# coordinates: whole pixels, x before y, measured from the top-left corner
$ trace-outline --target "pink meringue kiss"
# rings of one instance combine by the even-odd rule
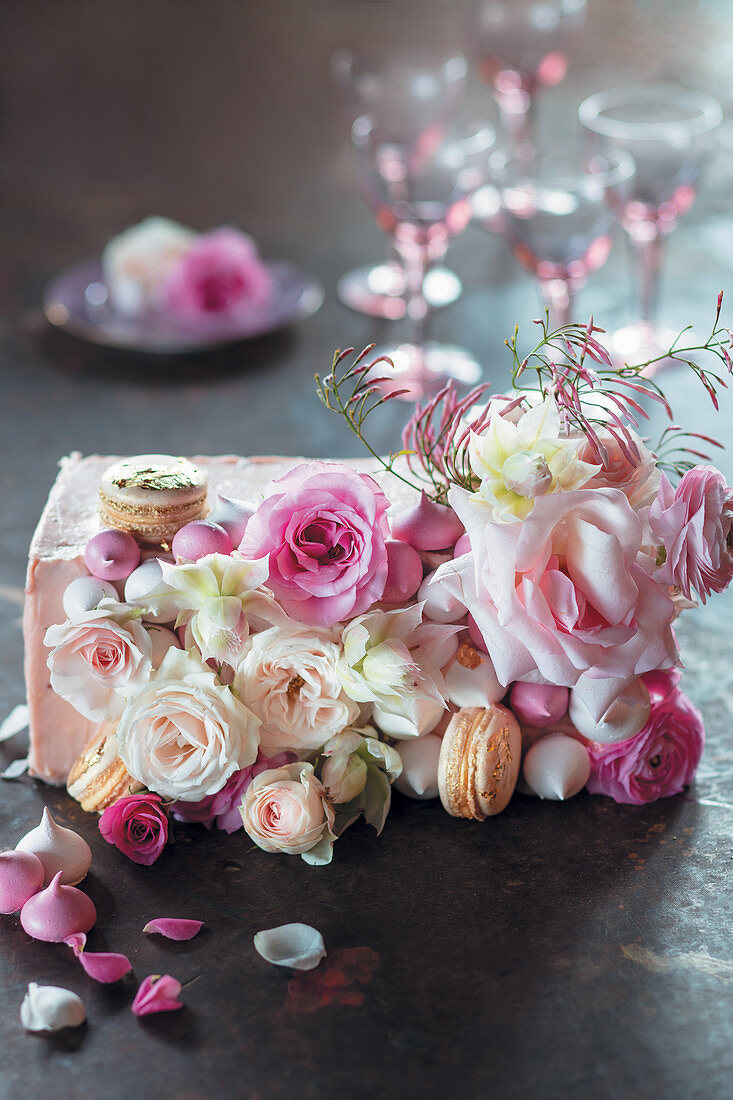
[[[423,575],[422,562],[419,555],[415,549],[407,543],[396,540],[386,540],[388,569],[386,583],[382,597],[382,601],[386,603],[402,603],[413,597],[422,583]]]
[[[90,898],[83,892],[72,886],[61,885],[61,871],[53,879],[50,885],[33,896],[24,904],[20,916],[20,923],[26,933],[34,939],[46,942],[61,942],[77,933],[90,931],[96,921],[96,909]]]
[[[541,728],[552,726],[561,720],[567,712],[570,698],[568,688],[546,684],[537,684],[517,681],[510,692],[510,706],[520,723]]]
[[[134,537],[127,532],[115,529],[109,529],[100,532],[92,537],[87,544],[84,555],[85,563],[93,577],[107,581],[125,580],[140,563],[140,549]]]
[[[193,562],[207,555],[216,553],[226,555],[230,555],[235,547],[230,536],[224,528],[218,524],[209,520],[192,521],[179,529],[173,539],[172,550],[176,561]]]
[[[388,518],[393,538],[409,543],[417,551],[437,551],[453,547],[465,530],[463,525],[451,508],[437,503],[429,499],[422,490],[420,501]]]
[[[54,819],[46,806],[43,812],[41,822],[21,839],[16,846],[17,852],[30,852],[40,860],[44,869],[44,886],[48,884],[60,872],[62,885],[77,885],[86,875],[91,865],[92,855],[89,845],[79,834],[58,824]]]
[[[8,851],[0,854],[0,914],[10,914],[19,911],[29,899],[39,891],[43,885],[44,871],[43,865],[36,855],[28,852],[16,851]]]

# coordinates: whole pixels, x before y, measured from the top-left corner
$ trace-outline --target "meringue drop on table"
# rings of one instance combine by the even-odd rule
[[[29,852],[7,851],[0,854],[0,913],[7,914],[18,912],[29,899],[42,888],[44,876],[44,868],[37,856]]]
[[[75,887],[62,885],[60,881],[61,871],[54,878],[49,886],[35,894],[24,904],[20,916],[20,923],[26,933],[34,939],[46,942],[61,942],[76,934],[90,931],[96,921],[96,908],[89,897]]]
[[[86,1014],[82,1000],[72,991],[57,986],[42,986],[32,981],[20,1007],[20,1018],[23,1025],[27,1030],[35,1032],[54,1032],[70,1027],[80,1026],[86,1019]]]
[[[530,791],[542,799],[565,800],[577,794],[587,783],[591,769],[590,757],[584,745],[575,738],[557,732],[548,734],[539,740],[527,751],[523,763],[523,777]]]
[[[44,868],[44,886],[48,884],[55,876],[60,876],[62,885],[75,885],[84,879],[91,865],[92,854],[88,844],[79,834],[58,824],[54,819],[46,806],[40,824],[24,836],[16,846],[16,851],[30,852],[39,858]]]

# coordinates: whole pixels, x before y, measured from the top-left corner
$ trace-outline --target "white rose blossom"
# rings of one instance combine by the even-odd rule
[[[331,861],[335,836],[333,829],[335,814],[326,798],[324,788],[315,775],[311,763],[299,762],[260,773],[251,783],[245,793],[240,810],[245,830],[256,845],[265,851],[295,855],[300,854],[304,861],[312,865],[324,865]]]
[[[342,636],[344,655],[339,665],[339,672],[346,694],[359,703],[373,703],[373,721],[385,733],[396,738],[416,737],[428,732],[436,726],[445,708],[444,687],[440,668],[452,657],[457,645],[455,637],[461,627],[422,623],[423,604],[419,603],[404,609],[389,611],[374,611],[356,618],[346,625]]]
[[[357,729],[348,729],[335,736],[323,747],[322,754],[325,758],[320,777],[328,795],[329,801],[335,804],[344,804],[357,797],[363,790],[367,781],[369,767],[376,767],[386,775],[391,784],[402,772],[402,763],[398,751],[378,739],[376,731],[372,726]]]
[[[105,597],[96,608],[47,629],[43,643],[52,650],[47,659],[52,690],[66,700],[81,714],[93,721],[110,721],[120,717],[125,705],[125,698],[136,693],[150,679],[152,645],[148,633],[139,621],[139,610]]]
[[[317,749],[357,719],[360,709],[344,691],[338,672],[341,651],[337,634],[328,629],[304,627],[290,620],[286,625],[270,627],[251,637],[246,644],[244,656],[236,672],[234,686],[240,697],[261,721],[260,735],[263,752],[269,756],[288,749],[300,754]]]
[[[120,757],[132,776],[166,798],[193,802],[217,793],[233,773],[254,763],[258,752],[258,718],[194,654],[171,648],[147,687],[129,702],[120,720],[116,733]]]
[[[152,216],[127,229],[110,240],[104,250],[102,257],[105,280],[115,308],[124,314],[133,315],[161,305],[163,284],[169,272],[196,239],[194,232],[167,218]]]

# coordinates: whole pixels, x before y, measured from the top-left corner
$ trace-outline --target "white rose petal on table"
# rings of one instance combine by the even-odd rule
[[[300,970],[314,970],[326,956],[325,945],[321,933],[313,927],[303,923],[291,923],[260,931],[254,937],[254,947],[258,954],[266,961],[274,965]]]

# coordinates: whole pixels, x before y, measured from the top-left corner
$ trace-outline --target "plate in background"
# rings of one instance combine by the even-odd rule
[[[149,314],[132,317],[117,312],[109,302],[100,259],[95,258],[79,262],[60,273],[46,289],[43,310],[50,323],[83,339],[102,346],[164,354],[180,354],[203,350],[271,333],[313,315],[324,302],[324,289],[317,279],[289,262],[277,261],[265,263],[275,287],[272,300],[236,321],[225,320],[204,329],[182,326],[163,314]]]

